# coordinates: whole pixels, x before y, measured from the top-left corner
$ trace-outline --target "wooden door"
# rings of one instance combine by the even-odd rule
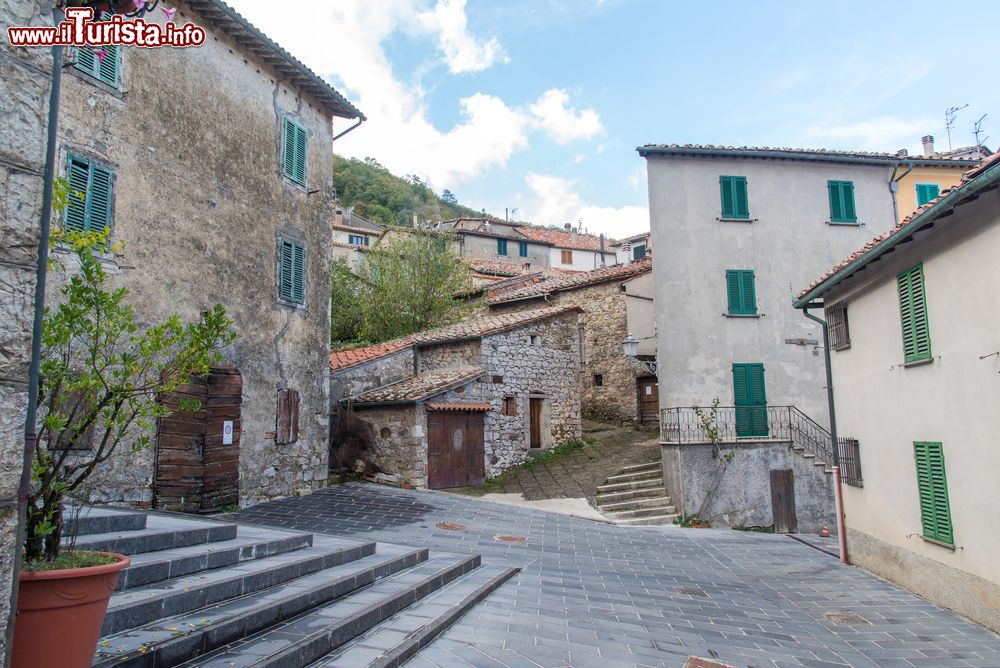
[[[769,432],[764,379],[764,369],[763,364],[757,363],[732,364],[735,409],[736,419],[736,432],[738,437],[767,437]]]
[[[770,471],[770,480],[774,529],[775,533],[795,533],[797,529],[797,518],[795,508],[794,481],[793,471],[788,469]]]
[[[658,418],[659,403],[658,402],[658,382],[656,377],[642,377],[637,379],[639,415],[640,423],[655,423]]]
[[[238,502],[241,425],[242,379],[238,369],[231,367],[213,367],[208,377],[206,408],[206,424],[203,454],[203,480],[201,502],[201,511],[214,511]]]
[[[428,487],[436,489],[482,484],[485,480],[484,419],[483,413],[463,412],[427,412],[428,438]]]
[[[529,398],[529,408],[530,436],[529,447],[533,449],[539,449],[543,446],[542,437],[541,419],[543,398]]]

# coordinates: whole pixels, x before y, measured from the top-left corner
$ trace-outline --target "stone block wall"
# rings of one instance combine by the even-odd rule
[[[346,397],[354,396],[414,376],[414,353],[410,347],[350,368],[331,372],[330,405],[332,409],[338,402]]]
[[[419,405],[406,404],[392,406],[361,408],[356,409],[358,417],[371,426],[373,446],[371,456],[373,463],[385,472],[399,475],[417,487],[427,487],[427,453],[426,420],[423,407]]]
[[[436,370],[454,368],[464,366],[478,366],[482,364],[480,349],[480,340],[453,342],[423,347],[418,350],[417,357],[417,365],[420,373]]]

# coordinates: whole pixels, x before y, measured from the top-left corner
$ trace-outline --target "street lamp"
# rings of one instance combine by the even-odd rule
[[[623,351],[627,361],[633,366],[653,375],[657,375],[658,364],[657,360],[650,361],[637,359],[640,341],[634,337],[630,332],[622,343]]]

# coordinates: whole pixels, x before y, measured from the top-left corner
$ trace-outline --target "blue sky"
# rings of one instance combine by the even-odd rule
[[[546,224],[582,221],[588,230],[619,236],[647,229],[645,165],[633,149],[643,143],[705,143],[918,152],[922,134],[934,134],[939,149],[947,148],[944,109],[965,104],[952,131],[953,146],[972,144],[971,124],[986,112],[987,146],[1000,144],[1000,96],[996,61],[978,54],[1000,20],[1000,3],[983,3],[952,10],[932,2],[675,2],[663,0],[617,0],[566,2],[427,0],[339,0],[334,3],[257,0],[230,0],[244,15],[348,95],[372,119],[334,145],[338,154],[376,158],[397,173],[418,173],[438,191],[450,188],[463,204],[503,216],[505,207],[518,207],[518,218]]]

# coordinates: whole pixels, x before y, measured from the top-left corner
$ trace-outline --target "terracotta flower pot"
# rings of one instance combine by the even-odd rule
[[[130,565],[129,556],[109,554],[118,559],[114,563],[83,568],[47,571],[21,571],[13,647],[12,668],[86,667],[91,665],[110,597],[114,591],[119,573]]]

